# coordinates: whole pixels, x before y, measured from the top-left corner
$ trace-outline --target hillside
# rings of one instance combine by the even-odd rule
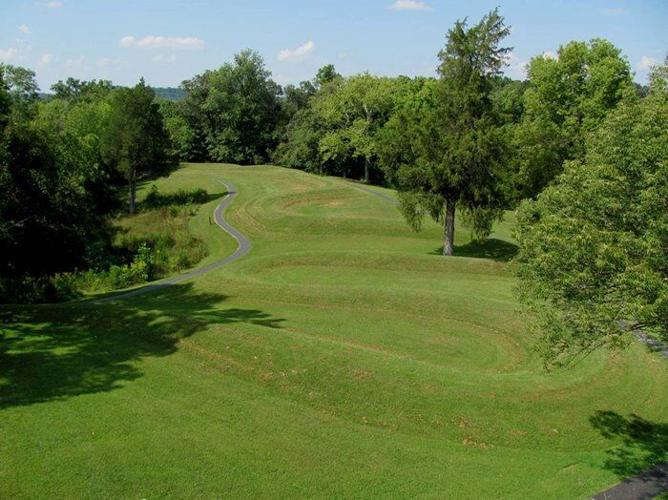
[[[200,188],[219,197],[200,207],[189,228],[209,249],[201,267],[233,253],[237,242],[211,221],[212,214],[231,181],[239,193],[226,212],[226,220],[250,239],[252,250],[242,259],[193,279],[142,295],[102,303],[82,302],[43,306],[0,306],[5,341],[0,378],[0,464],[0,489],[6,497],[342,497],[458,497],[569,498],[590,496],[656,459],[655,437],[668,411],[668,365],[636,344],[623,353],[598,352],[564,371],[545,372],[519,317],[508,260],[514,249],[508,221],[500,224],[486,245],[471,245],[465,228],[456,229],[457,254],[465,257],[444,258],[438,255],[442,229],[430,222],[420,234],[411,231],[393,204],[345,180],[275,167],[242,167],[213,164],[189,164],[157,182],[161,192]],[[369,188],[392,198],[390,190]],[[638,421],[646,432],[633,433]]]

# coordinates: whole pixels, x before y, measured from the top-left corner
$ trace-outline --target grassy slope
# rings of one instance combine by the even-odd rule
[[[610,411],[604,422],[623,430],[624,419],[633,412],[654,423],[668,416],[668,364],[636,346],[621,355],[596,354],[568,371],[544,374],[515,312],[511,277],[504,262],[474,258],[444,259],[436,255],[441,230],[431,223],[420,235],[410,232],[393,206],[342,181],[271,167],[246,168],[193,164],[163,181],[160,190],[203,187],[214,193],[217,177],[234,181],[240,193],[226,216],[253,241],[253,250],[246,259],[188,283],[113,304],[76,304],[30,308],[2,308],[4,333],[0,390],[0,491],[7,497],[65,497],[328,496],[575,497],[589,495],[616,481],[614,457],[605,452],[618,441],[604,437],[589,421],[599,411]],[[192,223],[193,231],[210,245],[209,261],[232,250],[235,244],[207,221],[216,201],[200,210]],[[466,233],[458,231],[459,251],[496,255],[509,249],[501,240],[482,249],[466,246]],[[508,225],[500,226],[497,238],[507,239]],[[628,473],[629,459],[617,469]]]

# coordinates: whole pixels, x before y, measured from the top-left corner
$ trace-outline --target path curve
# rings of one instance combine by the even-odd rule
[[[631,477],[624,480],[620,483],[594,496],[592,500],[632,500],[645,499],[650,500],[668,491],[668,463],[665,463],[636,476]]]
[[[120,300],[159,290],[167,287],[202,275],[227,265],[239,259],[249,253],[251,248],[251,244],[248,238],[227,222],[224,217],[224,213],[226,209],[232,202],[237,195],[234,184],[228,182],[224,182],[220,179],[215,179],[227,188],[227,193],[213,212],[213,220],[221,229],[233,237],[237,242],[238,246],[234,253],[224,258],[203,267],[195,269],[180,275],[158,281],[140,288],[95,300],[92,301],[95,303],[100,303]]]
[[[395,198],[383,192],[377,191],[360,184],[354,181],[349,181],[354,187],[358,189],[374,195],[384,200],[389,202],[397,207],[399,205],[399,201]]]

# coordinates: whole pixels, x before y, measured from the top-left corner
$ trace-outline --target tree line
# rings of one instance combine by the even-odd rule
[[[127,211],[134,212],[136,184],[140,179],[163,173],[182,160],[249,164],[268,163],[393,187],[398,191],[401,210],[409,224],[418,231],[427,216],[443,224],[443,255],[453,255],[456,214],[471,222],[475,239],[485,239],[504,211],[517,209],[518,271],[522,299],[535,317],[545,340],[545,355],[557,361],[564,353],[585,352],[597,345],[619,343],[630,327],[665,336],[668,323],[667,226],[666,64],[654,67],[649,87],[635,85],[629,63],[618,48],[604,39],[562,44],[556,55],[537,55],[528,63],[526,80],[513,80],[502,75],[511,49],[503,44],[510,29],[496,9],[474,24],[459,20],[447,33],[445,46],[438,54],[437,77],[379,77],[364,73],[343,78],[331,64],[320,69],[312,80],[282,87],[274,82],[258,52],[243,50],[231,62],[182,82],[183,100],[159,99],[142,80],[133,88],[114,88],[110,82],[68,80],[52,86],[53,96],[40,100],[32,71],[22,68],[0,65],[0,188],[6,195],[0,201],[0,248],[2,252],[0,294],[6,297],[17,283],[26,284],[75,267],[104,267],[109,239],[109,216],[121,210],[120,194],[127,196]]]

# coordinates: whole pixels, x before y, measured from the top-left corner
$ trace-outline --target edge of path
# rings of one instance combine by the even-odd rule
[[[125,292],[121,292],[110,296],[97,299],[90,299],[94,303],[100,303],[120,300],[156,291],[170,286],[202,275],[231,263],[248,254],[252,246],[249,239],[226,221],[224,214],[225,210],[232,202],[238,194],[234,185],[229,182],[225,182],[220,179],[215,179],[220,183],[227,188],[227,192],[221,201],[214,210],[213,217],[214,222],[224,231],[233,237],[237,242],[237,248],[233,253],[206,266],[200,268],[196,268],[183,274],[168,278]]]

